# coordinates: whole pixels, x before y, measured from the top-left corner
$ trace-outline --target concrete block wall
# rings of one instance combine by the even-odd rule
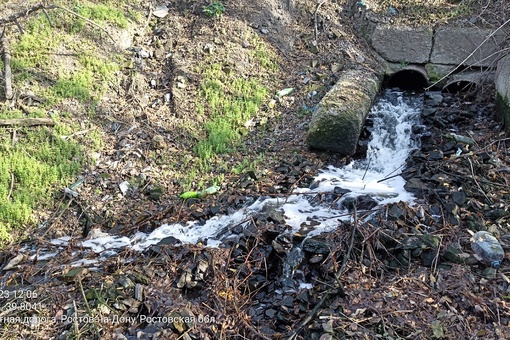
[[[442,65],[457,65],[483,67],[494,66],[496,62],[501,56],[498,52],[508,45],[508,33],[503,30],[493,33],[493,30],[470,27],[441,27],[434,30],[428,27],[398,27],[387,25],[377,25],[371,37],[372,47],[388,62],[425,64],[430,63]]]

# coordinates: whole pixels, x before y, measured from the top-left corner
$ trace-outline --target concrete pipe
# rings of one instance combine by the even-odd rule
[[[397,70],[393,73],[387,76],[386,76],[384,84],[386,88],[399,88],[403,90],[422,91],[426,88],[429,84],[428,76],[424,66],[418,65],[407,65]]]
[[[443,87],[442,92],[449,93],[456,93],[469,92],[473,91],[484,81],[493,81],[494,77],[494,72],[490,71],[481,71],[462,72],[452,75],[448,80],[445,86]]]

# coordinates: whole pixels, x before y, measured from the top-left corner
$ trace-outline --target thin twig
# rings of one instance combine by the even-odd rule
[[[53,8],[58,8],[63,10],[79,18],[80,18],[90,24],[104,31],[113,42],[116,43],[115,39],[111,36],[105,28],[91,20],[90,20],[83,16],[65,7],[56,5],[52,5]]]
[[[336,272],[335,276],[338,282],[340,277],[340,276],[344,270],[348,260],[349,260],[350,256],[352,250],[354,245],[355,235],[357,231],[358,219],[356,206],[354,204],[354,209],[353,218],[354,218],[352,231],[351,232],[351,237],[348,249],[346,255],[343,260],[341,268]]]
[[[46,17],[49,23],[50,27],[53,27],[53,24],[49,15],[45,8],[42,9],[42,10]]]
[[[54,126],[55,122],[50,118],[19,118],[15,119],[0,119],[0,126],[36,126],[41,125]]]
[[[11,176],[11,180],[9,192],[7,196],[7,199],[5,200],[9,201],[12,193],[13,192],[14,180],[15,180],[14,173],[11,172],[10,174]]]
[[[81,274],[78,274],[77,277],[80,289],[80,291],[84,300],[85,305],[87,312],[90,317],[93,317],[93,314],[87,299],[86,295],[84,291],[83,285],[81,279]],[[96,323],[94,322],[92,322],[93,328],[97,336],[98,334],[99,336],[99,331]]]
[[[317,26],[318,16],[318,12],[320,8],[326,1],[327,0],[324,0],[317,4],[314,14],[314,36],[315,42],[317,42],[318,36],[318,30]]]
[[[5,73],[5,100],[9,100],[13,98],[12,82],[12,75],[10,63],[11,59],[9,43],[7,36],[6,30],[5,26],[1,38],[1,42],[3,53],[4,68],[5,70],[4,75]]]
[[[474,173],[474,169],[471,161],[470,158],[467,158],[468,161],[470,165],[471,174],[475,183],[480,191],[481,191],[484,196],[491,204],[493,203],[491,199],[487,196],[485,192],[481,187],[479,183],[476,178],[475,174]]]
[[[20,24],[19,23],[17,19],[14,19],[14,22],[18,29],[21,34],[24,34],[24,30]]]
[[[46,6],[42,3],[38,5],[23,11],[18,12],[9,16],[10,17],[0,19],[0,25],[3,26],[8,23],[10,23],[14,22],[19,18],[24,17],[31,13],[31,12],[35,12],[44,8],[48,9],[52,9],[53,7],[52,6],[54,5]]]

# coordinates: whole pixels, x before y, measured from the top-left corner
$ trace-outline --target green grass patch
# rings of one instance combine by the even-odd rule
[[[19,140],[13,144],[8,133],[2,132],[0,146],[0,244],[10,240],[10,231],[14,228],[24,228],[34,223],[33,216],[33,210],[52,202],[55,190],[67,186],[80,169],[84,161],[82,149],[80,145],[69,141],[65,141],[58,137],[65,129],[57,124],[52,131],[44,127],[22,130],[18,132]]]
[[[24,34],[13,34],[11,40],[13,83],[17,90],[24,92],[28,89],[44,100],[37,106],[27,106],[28,112],[12,108],[0,109],[0,118],[5,119],[37,117],[48,117],[48,111],[52,111],[56,126],[50,128],[44,127],[20,128],[16,130],[17,140],[13,141],[10,133],[6,130],[0,130],[0,245],[12,238],[11,231],[17,228],[31,227],[35,223],[34,210],[47,207],[53,200],[54,192],[70,184],[83,166],[86,152],[98,150],[103,147],[101,132],[90,123],[90,131],[84,144],[60,138],[61,135],[69,135],[82,128],[72,120],[91,119],[100,98],[111,84],[117,81],[115,75],[119,70],[119,60],[122,56],[104,53],[90,32],[77,29],[90,24],[62,10],[56,9],[48,12],[53,27],[43,13],[34,14],[23,21]],[[62,5],[99,24],[109,23],[122,28],[129,24],[122,12],[123,2],[103,1],[99,4],[77,1],[56,1]],[[80,104],[73,109],[72,117],[58,106],[66,99],[76,99]],[[100,29],[90,26],[94,32]]]
[[[73,11],[82,16],[97,23],[108,22],[113,24],[120,28],[126,28],[129,22],[122,11],[118,8],[108,4],[83,4],[83,2],[77,2],[72,8]],[[77,19],[73,20],[73,24],[69,26],[71,33],[78,33],[87,25],[91,25],[82,19]]]
[[[233,151],[233,148],[247,131],[245,124],[259,113],[260,109],[268,97],[269,89],[263,77],[244,77],[237,74],[232,74],[230,65],[236,63],[230,62],[227,57],[223,62],[214,62],[201,69],[203,80],[200,91],[201,98],[196,105],[199,115],[207,117],[204,126],[206,137],[201,139],[195,149],[201,160],[208,160],[215,155]],[[255,48],[251,53],[255,67],[263,70],[265,74],[274,74],[279,68],[276,55],[266,47],[262,40],[255,35],[248,37]]]
[[[60,79],[51,87],[51,91],[55,96],[63,98],[76,98],[82,101],[86,101],[91,99],[91,94],[90,89],[92,88],[93,80],[93,75],[91,71],[87,70],[83,70],[78,72],[67,78]]]
[[[221,65],[215,64],[205,73],[209,76],[209,80],[205,81],[201,88],[201,94],[206,101],[209,109],[209,118],[205,125],[205,130],[208,137],[198,143],[196,150],[200,158],[205,160],[211,158],[213,155],[227,152],[242,136],[246,132],[245,123],[256,114],[266,98],[269,90],[257,80],[240,78],[232,79],[221,71]]]
[[[46,18],[43,14],[41,14],[30,19],[25,26],[25,30],[24,34],[18,36],[18,40],[12,45],[12,64],[13,72],[17,70],[31,68],[40,68],[44,69],[49,62],[53,49],[57,47],[60,41],[59,35],[55,33],[55,29],[50,26]]]
[[[274,75],[279,69],[277,55],[266,46],[262,39],[255,34],[247,33],[245,38],[255,48],[250,50],[244,50],[250,60],[249,68],[240,72],[235,72],[232,65],[236,65],[237,54],[226,51],[218,55],[214,54],[195,67],[194,71],[202,76],[202,80],[198,95],[195,102],[196,120],[187,122],[185,130],[193,139],[198,140],[194,147],[195,155],[188,159],[184,159],[180,167],[183,172],[177,175],[186,191],[205,187],[214,184],[219,186],[224,179],[225,175],[232,172],[232,158],[228,154],[239,151],[242,146],[241,141],[249,131],[247,124],[251,119],[263,122],[267,113],[262,109],[268,101],[271,91],[270,84],[274,83]],[[242,164],[241,169],[252,163],[252,159],[259,156],[250,152],[245,155],[247,164]],[[215,178],[213,174],[219,174]]]

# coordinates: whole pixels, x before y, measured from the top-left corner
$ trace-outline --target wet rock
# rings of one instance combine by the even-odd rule
[[[466,202],[466,196],[465,192],[461,191],[456,191],[452,193],[452,198],[453,202],[459,206],[463,206]]]
[[[429,188],[421,179],[414,177],[410,179],[409,179],[404,186],[405,190],[406,190],[412,193],[418,197],[422,198],[426,196],[428,194]]]
[[[405,213],[406,214],[404,210],[400,208],[398,204],[394,204],[390,206],[388,210],[388,219],[391,220],[395,221],[403,217],[405,217]]]
[[[477,263],[476,259],[469,254],[462,251],[460,245],[456,243],[453,243],[448,245],[445,251],[442,256],[442,258],[446,261],[459,264],[471,262],[470,264],[474,264]]]
[[[459,208],[455,203],[449,202],[444,205],[444,208],[447,213],[447,218],[449,223],[453,225],[459,225],[460,223],[460,218],[458,214],[459,212]]]
[[[249,223],[243,230],[243,234],[247,237],[253,237],[257,235],[258,235],[259,232],[257,226],[252,223]]]
[[[265,312],[265,314],[268,318],[273,319],[275,318],[277,311],[273,309],[267,309]]]
[[[476,153],[476,156],[482,160],[482,162],[486,162],[490,160],[492,157],[488,152],[484,151],[482,152]]]
[[[492,219],[494,220],[509,216],[510,214],[510,212],[505,210],[506,209],[493,209],[495,210],[490,210],[485,212],[484,215],[487,219]]]
[[[314,254],[320,254],[325,255],[329,254],[330,250],[330,246],[326,243],[312,238],[309,238],[304,241],[302,246],[304,251]]]
[[[434,150],[436,151],[433,151],[428,155],[427,160],[432,161],[440,160],[443,159],[444,156],[443,152],[439,150]]]
[[[334,187],[333,193],[336,195],[337,195],[341,196],[351,192],[351,190],[350,189],[346,189],[339,187]]]
[[[433,115],[437,112],[437,108],[427,107],[423,109],[422,113],[422,117],[428,117]]]
[[[420,248],[423,244],[422,240],[417,236],[409,236],[401,240],[401,244],[399,248],[406,249],[406,250]]]
[[[277,253],[282,254],[287,253],[292,247],[292,236],[288,234],[282,234],[278,236],[271,242],[272,246]]]
[[[368,195],[361,195],[363,196],[353,197],[346,197],[341,203],[342,206],[352,212],[355,208],[358,210],[370,210],[377,206],[378,202],[370,196]]]
[[[436,250],[427,250],[429,251],[424,251],[421,255],[421,262],[423,266],[430,267],[435,263],[436,263],[438,254]]]
[[[294,303],[294,298],[290,296],[286,296],[282,299],[281,304],[284,306],[289,307],[293,307]]]
[[[444,98],[444,97],[441,92],[437,91],[430,91],[432,92],[427,92],[425,95],[425,104],[428,106],[438,106],[443,102]]]
[[[248,287],[251,292],[254,292],[258,290],[263,287],[266,283],[267,280],[265,276],[263,275],[254,275],[256,276],[252,276],[248,282]]]

